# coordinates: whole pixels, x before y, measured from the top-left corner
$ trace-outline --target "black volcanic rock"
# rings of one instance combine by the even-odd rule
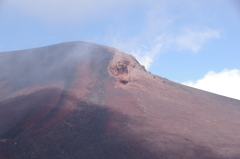
[[[70,42],[40,48],[18,51],[0,53],[0,159],[40,159],[44,158],[55,159],[74,159],[78,158],[85,159],[160,159],[164,158],[175,159],[191,159],[195,158],[208,159],[240,159],[240,101],[188,87],[149,73],[138,63],[134,57],[119,51],[113,48],[84,42]]]

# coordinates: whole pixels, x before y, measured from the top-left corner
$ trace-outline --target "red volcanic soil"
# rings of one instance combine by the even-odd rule
[[[240,159],[240,101],[185,86],[147,72],[132,56],[109,47],[83,42],[69,42],[40,48],[18,51],[0,53],[0,159],[41,159],[45,158],[54,159],[133,159],[160,159],[164,158],[171,159]]]

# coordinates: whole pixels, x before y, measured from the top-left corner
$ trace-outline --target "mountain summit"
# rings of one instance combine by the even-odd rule
[[[171,159],[240,159],[240,101],[182,85],[148,72],[134,57],[113,48],[85,42],[70,42],[50,46],[26,50],[0,53],[0,159],[41,159],[45,158],[54,159],[146,159],[160,159],[164,158]]]

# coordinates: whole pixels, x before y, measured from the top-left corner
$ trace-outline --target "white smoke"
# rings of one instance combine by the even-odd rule
[[[196,81],[190,81],[182,83],[183,84],[189,86],[207,91],[225,96],[233,98],[238,99],[240,100],[240,70],[236,69],[228,70],[229,69],[225,69],[218,73],[217,73],[213,71],[209,71],[204,77]]]

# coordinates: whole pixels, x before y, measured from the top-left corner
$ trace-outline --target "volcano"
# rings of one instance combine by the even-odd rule
[[[68,42],[44,47],[25,50],[0,53],[0,159],[67,159],[178,159],[240,159],[240,101],[182,85],[150,73],[133,57],[114,48],[85,42]]]

